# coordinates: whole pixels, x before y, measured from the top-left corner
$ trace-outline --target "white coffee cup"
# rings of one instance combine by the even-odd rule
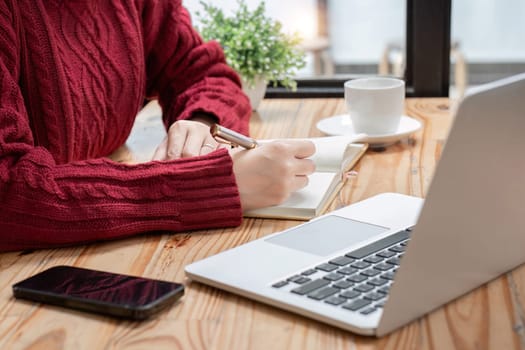
[[[345,99],[348,113],[349,113],[353,128],[356,133],[365,133],[369,135],[381,135],[393,133],[397,131],[404,110],[405,88],[405,84],[403,80],[394,78],[384,77],[369,77],[350,80],[344,83]]]

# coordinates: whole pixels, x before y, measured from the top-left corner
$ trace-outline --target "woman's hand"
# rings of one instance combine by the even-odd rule
[[[153,156],[153,160],[169,160],[190,157],[207,154],[216,150],[220,146],[210,133],[210,125],[215,121],[211,118],[206,116],[197,116],[190,120],[180,120],[172,124],[169,129],[167,135],[157,148]]]
[[[312,142],[303,140],[284,140],[264,143],[252,150],[230,150],[234,163],[233,170],[236,178],[243,210],[248,210],[280,204],[288,198],[291,193],[305,187],[308,183],[308,176],[315,171],[315,164],[309,159],[305,159],[315,153],[315,147]]]

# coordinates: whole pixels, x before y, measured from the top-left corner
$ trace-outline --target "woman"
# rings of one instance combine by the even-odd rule
[[[240,90],[238,76],[226,65],[222,51],[216,43],[204,43],[192,28],[188,13],[178,0],[0,0],[0,202],[0,251],[61,246],[117,238],[154,230],[182,231],[240,225],[243,210],[276,204],[282,201],[293,191],[305,186],[314,166],[307,158],[315,151],[310,142],[274,142],[249,151],[229,150],[219,147],[209,134],[209,123],[216,122],[243,133],[248,133],[249,103]],[[125,142],[144,98],[158,98],[168,133],[157,149],[154,161],[137,165],[123,165],[105,158]]]

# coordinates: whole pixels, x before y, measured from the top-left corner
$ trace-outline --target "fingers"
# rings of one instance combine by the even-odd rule
[[[309,180],[308,176],[303,175],[299,175],[294,177],[291,187],[291,192],[294,192],[299,190],[307,186],[309,182]]]
[[[309,175],[315,172],[316,168],[315,164],[312,160],[308,159],[296,159],[294,162],[293,166],[294,172],[296,176]]]
[[[182,127],[181,123],[177,122],[170,127],[168,131],[167,152],[167,159],[171,160],[181,158],[183,155],[184,147],[186,143],[186,139],[188,135],[188,131],[186,127]],[[194,153],[198,152],[198,146],[192,145],[191,148],[187,148],[185,151],[188,153]]]
[[[164,139],[159,145],[156,149],[153,155],[152,160],[163,160],[167,159],[167,137],[164,138]]]
[[[218,148],[218,146],[217,142],[213,142],[213,144],[210,140],[210,142],[204,143],[201,147],[200,151],[200,155],[204,155],[210,153],[214,151]]]
[[[212,152],[217,149],[218,145],[214,138],[210,134],[208,126],[198,122],[182,120],[175,123],[171,126],[168,132],[167,143],[166,159],[174,159],[204,155]]]
[[[281,157],[280,162],[283,162],[283,165],[295,175],[311,175],[315,170],[315,164],[311,159],[307,159],[307,157],[311,157],[315,152],[315,146],[311,141],[301,140],[284,140],[282,141],[276,141],[263,145],[268,149],[264,151],[269,155],[269,157],[278,161],[277,158]]]
[[[282,146],[277,146],[276,151],[284,157],[281,161],[283,166],[282,170],[281,177],[289,179],[289,184],[284,187],[285,191],[290,193],[297,191],[307,186],[309,182],[308,176],[315,172],[315,163],[310,159],[306,159],[315,153],[315,146],[312,142],[303,140],[292,140],[283,142],[286,150],[278,149]]]
[[[314,143],[310,141],[306,140],[284,140],[281,142],[283,142],[289,145],[290,147],[291,152],[295,155],[296,158],[301,158],[299,159],[310,157],[315,153],[316,149]]]
[[[156,149],[152,158],[154,160],[169,160],[194,156],[205,155],[214,151],[220,147],[216,140],[211,136],[208,126],[199,122],[183,120],[175,123],[169,128],[167,136],[165,138]]]

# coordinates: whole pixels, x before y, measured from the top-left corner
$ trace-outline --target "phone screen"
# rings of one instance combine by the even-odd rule
[[[56,266],[42,272],[18,283],[13,286],[14,297],[91,311],[116,316],[138,319],[146,318],[177,300],[184,294],[184,286],[176,283],[113,273],[68,266]]]

